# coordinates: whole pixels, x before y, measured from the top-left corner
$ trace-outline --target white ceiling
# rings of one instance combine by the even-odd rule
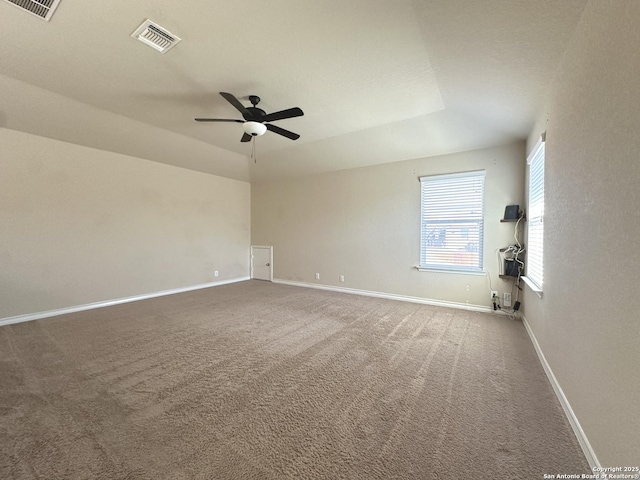
[[[258,181],[437,155],[512,142],[527,136],[562,55],[588,0],[251,0],[193,0],[186,2],[163,0],[113,0],[106,2],[64,0],[48,23],[0,0],[0,86],[0,126],[242,180]],[[295,142],[270,132],[256,139],[257,164],[248,160],[252,144],[239,142],[243,130],[238,123],[196,123],[194,117],[240,118],[239,113],[218,94],[221,90],[231,92],[243,101],[252,93],[263,98],[259,106],[268,112],[299,106],[306,115],[273,123],[302,135]],[[129,37],[146,17],[183,39],[181,43],[164,55]]]

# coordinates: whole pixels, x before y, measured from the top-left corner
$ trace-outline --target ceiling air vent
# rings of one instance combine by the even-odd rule
[[[61,0],[4,0],[38,17],[47,21],[50,20],[60,1]]]
[[[165,53],[179,42],[182,40],[180,38],[172,34],[165,29],[147,19],[136,30],[131,36],[152,47],[161,53]]]

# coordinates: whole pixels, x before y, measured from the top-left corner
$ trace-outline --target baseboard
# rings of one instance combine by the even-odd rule
[[[179,288],[128,297],[104,301],[47,311],[4,318],[0,319],[0,326],[47,318],[72,313],[93,309],[100,308],[152,298],[180,293],[244,281],[249,280],[249,276],[237,278]]]
[[[502,311],[494,311],[493,309],[479,305],[466,304],[457,302],[452,302],[436,300],[426,298],[372,291],[318,284],[278,279],[273,278],[273,283],[319,289],[343,293],[367,296],[428,305],[446,307],[486,313],[490,313],[502,315],[507,315],[507,313]]]
[[[561,405],[588,462],[593,472],[602,467],[588,439],[566,397],[550,366],[547,361],[541,348],[529,324],[524,316],[521,317],[526,330],[533,344],[540,361]]]

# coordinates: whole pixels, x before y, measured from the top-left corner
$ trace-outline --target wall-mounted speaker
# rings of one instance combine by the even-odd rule
[[[519,217],[519,205],[507,205],[505,209],[504,217],[502,217],[506,220],[511,220],[518,219]]]

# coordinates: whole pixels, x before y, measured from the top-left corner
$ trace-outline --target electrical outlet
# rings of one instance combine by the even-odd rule
[[[214,272],[214,277],[218,277],[219,276],[219,272],[220,271],[216,270]]]
[[[497,301],[498,296],[499,298],[498,291],[491,290],[491,300],[493,301],[495,298]]]
[[[339,277],[339,281],[341,282],[345,282],[345,278],[344,275],[340,275]]]
[[[511,293],[505,292],[504,291],[503,298],[503,306],[506,307],[510,307],[511,305]]]
[[[320,275],[319,273],[315,273],[315,279],[318,280],[320,279]]]

